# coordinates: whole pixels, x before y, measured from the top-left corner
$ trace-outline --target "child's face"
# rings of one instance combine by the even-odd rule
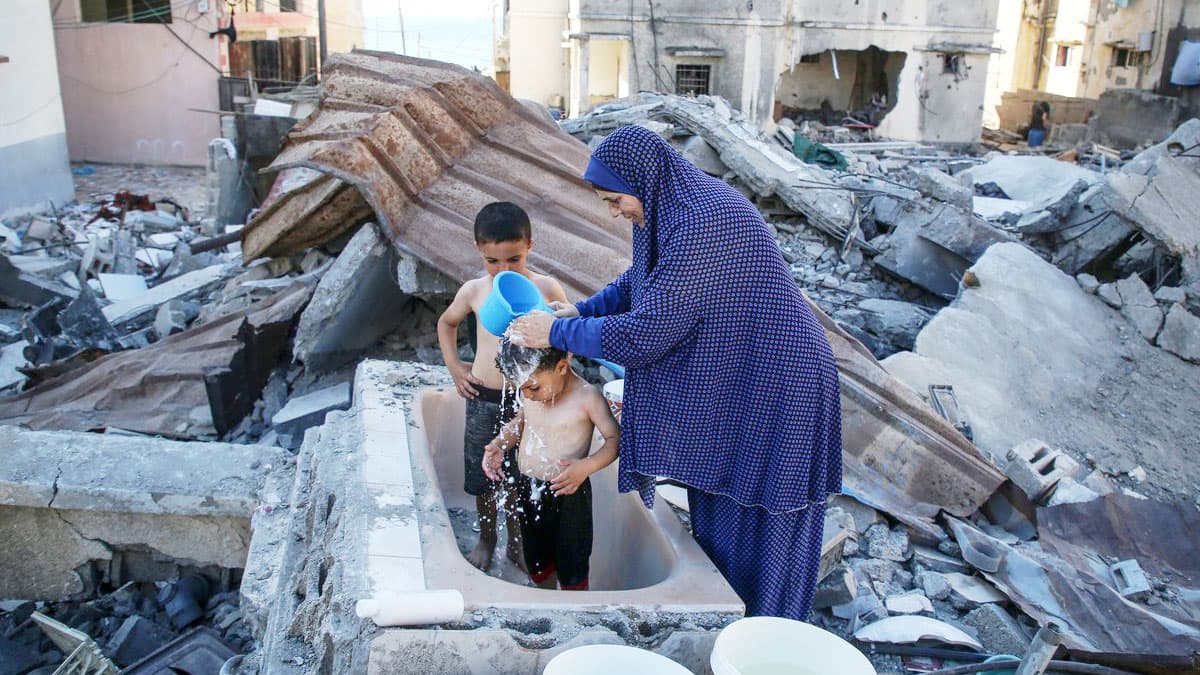
[[[562,393],[568,384],[571,373],[568,359],[562,359],[552,368],[544,368],[536,370],[521,388],[522,397],[528,400],[543,402],[552,400]]]
[[[483,261],[485,269],[489,275],[493,277],[503,271],[511,271],[524,274],[527,257],[532,245],[531,241],[522,239],[509,241],[477,243],[477,248]]]

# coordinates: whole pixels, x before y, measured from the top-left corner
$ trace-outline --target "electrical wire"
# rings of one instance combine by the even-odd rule
[[[9,121],[0,123],[0,127],[8,127],[17,125],[31,118],[50,106],[55,103],[61,101],[61,94],[55,94],[52,98],[25,115],[16,119]]]

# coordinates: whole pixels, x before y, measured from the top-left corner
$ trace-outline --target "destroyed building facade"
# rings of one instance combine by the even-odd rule
[[[696,4],[674,0],[643,7],[607,0],[576,0],[569,3],[517,0],[507,3],[496,33],[496,77],[515,97],[531,99],[575,117],[602,102],[643,90],[722,96],[760,125],[783,116],[811,116],[838,124],[847,113],[891,139],[967,143],[977,140],[997,12],[997,1],[954,4],[905,0],[863,4],[833,4],[818,1]]]
[[[0,214],[9,210],[70,201],[75,196],[67,156],[67,143],[52,34],[51,18],[47,4],[39,0],[14,0],[0,5],[0,90],[6,93],[0,97]]]

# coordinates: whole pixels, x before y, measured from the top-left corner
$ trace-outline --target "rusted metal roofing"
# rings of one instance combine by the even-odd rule
[[[286,254],[331,240],[373,214],[394,245],[460,282],[479,275],[479,257],[473,246],[473,215],[491,201],[513,201],[530,213],[536,242],[529,260],[533,268],[556,277],[577,299],[604,285],[629,265],[629,225],[610,217],[591,188],[579,178],[588,160],[588,148],[560,130],[547,115],[510,97],[491,80],[454,65],[381,53],[357,51],[331,58],[319,109],[292,129],[283,148],[268,170],[284,171],[261,212],[246,226],[243,242],[244,259]]]
[[[579,178],[588,161],[588,148],[561,130],[538,109],[519,104],[487,78],[450,64],[357,50],[331,59],[319,109],[294,128],[278,157],[268,169],[282,171],[262,211],[244,230],[243,248],[245,259],[286,254],[331,240],[374,214],[394,246],[461,282],[479,275],[480,262],[472,244],[473,215],[489,201],[510,200],[527,209],[533,221],[535,245],[529,262],[536,269],[557,277],[575,299],[595,293],[630,265],[630,230],[626,221],[612,219],[591,188]],[[870,353],[813,305],[828,333],[841,369],[847,485],[861,498],[926,532],[936,532],[931,519],[939,508],[960,516],[973,512],[1003,480],[1002,474],[950,425],[935,414],[917,394],[887,374]]]

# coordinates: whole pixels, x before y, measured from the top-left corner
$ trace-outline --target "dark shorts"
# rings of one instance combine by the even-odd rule
[[[498,434],[502,426],[508,423],[515,414],[515,396],[510,394],[506,405],[502,411],[502,391],[475,385],[479,393],[478,397],[466,400],[466,413],[464,437],[464,489],[469,495],[478,496],[484,494],[492,483],[483,472],[482,465],[484,449]]]
[[[538,584],[557,571],[559,585],[564,590],[588,590],[589,562],[593,542],[592,497],[590,479],[586,480],[574,494],[558,497],[551,492],[548,484],[518,473],[517,479],[521,532],[524,557],[531,579]],[[539,499],[533,500],[535,488],[540,489]]]

